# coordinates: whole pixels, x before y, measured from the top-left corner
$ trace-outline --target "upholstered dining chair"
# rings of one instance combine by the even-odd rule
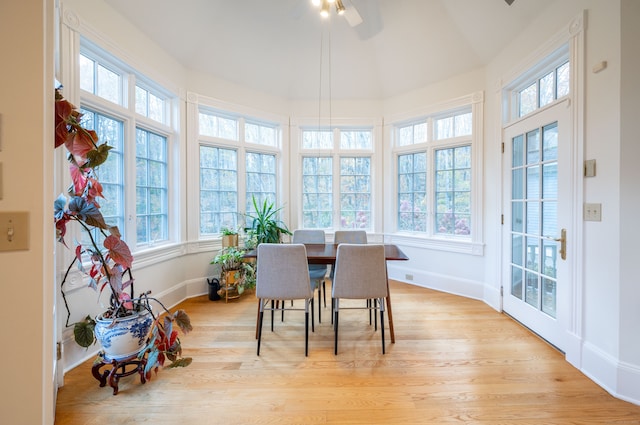
[[[324,295],[326,308],[326,294],[325,279],[328,267],[327,265],[317,264],[312,264],[308,266],[310,279],[313,287],[318,289],[318,319],[321,324],[321,291]],[[325,244],[325,232],[320,229],[298,229],[293,231],[292,243],[311,244]]]
[[[343,243],[362,244],[368,244],[367,235],[366,231],[362,230],[339,230],[334,232],[334,243],[337,244]],[[331,269],[329,277],[332,280],[334,276],[335,264]],[[331,318],[331,323],[333,323],[333,314]],[[367,305],[371,303],[367,300]],[[370,315],[370,325],[371,323],[371,313]],[[325,300],[325,308],[326,306],[326,298]]]
[[[308,356],[309,312],[309,307],[313,302],[314,291],[311,287],[305,246],[301,244],[279,244],[263,243],[258,245],[257,251],[256,296],[259,301],[259,310],[257,348],[257,353],[259,357],[261,343],[263,318],[265,310],[271,310],[271,327],[272,333],[274,327],[273,310],[278,309],[305,311],[305,356]],[[284,300],[304,300],[304,308],[286,307]],[[273,306],[278,300],[280,307]]]
[[[388,291],[385,250],[383,245],[377,244],[353,244],[341,243],[337,248],[335,272],[332,287],[332,299],[335,337],[334,346],[334,354],[338,354],[338,338],[340,303],[340,299],[356,299],[373,300],[364,307],[344,307],[341,309],[368,309],[369,311],[380,312],[380,324],[382,343],[382,353],[385,354],[384,326],[384,318],[385,302],[388,295]]]

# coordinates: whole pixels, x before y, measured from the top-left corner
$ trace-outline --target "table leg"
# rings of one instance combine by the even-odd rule
[[[393,322],[393,317],[390,296],[389,281],[388,276],[388,272],[386,277],[387,283],[387,295],[386,299],[387,313],[389,324],[390,336],[392,344],[393,343],[395,343],[395,336]],[[380,325],[384,326],[383,324]]]

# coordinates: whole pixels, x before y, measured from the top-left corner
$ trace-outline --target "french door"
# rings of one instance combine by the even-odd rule
[[[503,310],[562,351],[566,351],[567,335],[571,305],[571,263],[575,257],[567,243],[567,237],[575,230],[571,228],[572,216],[571,130],[569,108],[569,101],[565,100],[532,114],[505,128],[503,136],[504,148],[503,163],[504,198],[503,253]]]

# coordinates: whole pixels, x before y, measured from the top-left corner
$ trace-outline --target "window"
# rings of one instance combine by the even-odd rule
[[[371,161],[369,157],[340,157],[340,211],[341,219],[340,228],[345,229],[371,229]]]
[[[165,118],[166,100],[151,91],[136,85],[135,92],[135,107],[136,113],[140,114],[153,120],[160,123],[165,123]]]
[[[547,105],[560,98],[569,94],[570,72],[569,62],[565,61],[560,65],[554,68],[550,72],[546,73],[525,87],[516,92],[518,109],[518,117],[524,116],[538,109]]]
[[[236,229],[244,225],[243,219],[246,214],[253,214],[253,196],[260,203],[265,201],[277,204],[278,196],[278,167],[280,151],[281,124],[264,120],[259,117],[249,117],[238,111],[227,111],[212,106],[206,100],[203,104],[195,105],[190,117],[197,117],[199,134],[196,139],[199,150],[199,219],[198,237],[210,238],[218,237],[223,227]]]
[[[369,230],[373,229],[373,188],[372,175],[373,163],[372,159],[374,144],[373,130],[369,128],[338,127],[332,130],[326,129],[301,129],[302,178],[301,193],[301,228],[336,229],[360,229]]]
[[[200,235],[210,235],[218,233],[222,227],[237,228],[238,196],[237,173],[237,151],[230,149],[225,149],[209,146],[200,146]]]
[[[471,199],[470,195],[471,185],[471,146],[466,146],[435,150],[435,171],[436,175],[435,188],[435,201],[436,205],[435,224],[435,232],[439,234],[458,235],[469,235],[471,222]]]
[[[427,178],[426,155],[425,151],[416,153],[399,155],[398,162],[398,230],[424,232],[426,231],[427,215],[426,182]]]
[[[80,88],[88,92],[101,98],[122,106],[125,106],[123,102],[123,76],[118,72],[110,69],[109,65],[99,62],[81,53],[79,58],[80,72]]]
[[[124,157],[123,153],[124,145],[124,123],[117,119],[86,108],[81,109],[83,123],[89,129],[93,128],[99,136],[100,141],[112,147],[108,156],[107,161],[94,169],[102,186],[102,193],[105,199],[100,199],[101,211],[106,223],[117,226],[122,231],[124,227],[124,199],[125,195],[124,188]],[[91,236],[98,239],[103,239],[101,233],[97,231]]]
[[[248,152],[246,156],[246,212],[252,215],[255,213],[253,206],[252,198],[255,197],[259,205],[266,201],[274,204],[276,200],[276,189],[277,185],[276,170],[277,161],[276,155],[259,153]]]
[[[302,224],[302,228],[321,228],[319,229],[331,228],[333,224],[333,203],[332,199],[333,187],[332,157],[304,157],[302,160],[302,183],[303,191],[302,214],[303,219]]]
[[[101,210],[108,224],[117,226],[131,247],[141,248],[170,240],[169,176],[170,170],[170,145],[175,133],[168,125],[170,121],[172,95],[120,61],[84,39],[81,42],[81,51],[78,57],[81,110],[88,127],[95,129],[101,142],[112,146],[107,161],[95,169],[103,187],[104,199],[101,199]],[[136,99],[131,105],[127,104],[127,99]],[[125,185],[130,181],[136,185]]]
[[[199,117],[199,133],[202,135],[238,141],[238,120],[234,118],[224,116],[213,113],[200,112]]]
[[[479,195],[474,191],[474,175],[480,171],[474,169],[473,153],[476,137],[474,133],[475,105],[481,100],[481,96],[473,96],[462,100],[462,104],[450,110],[434,112],[418,119],[394,125],[392,130],[397,171],[396,228],[398,232],[407,232],[427,238],[450,239],[473,242],[474,233],[472,225],[475,201]]]
[[[168,220],[167,168],[167,137],[139,128],[136,131],[136,213],[137,221],[136,225],[138,245],[148,243],[167,240]]]

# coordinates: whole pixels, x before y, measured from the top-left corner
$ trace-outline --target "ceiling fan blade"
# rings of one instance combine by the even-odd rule
[[[361,24],[363,20],[352,1],[348,1],[348,4],[345,5],[344,17],[345,19],[351,27],[354,27]]]

